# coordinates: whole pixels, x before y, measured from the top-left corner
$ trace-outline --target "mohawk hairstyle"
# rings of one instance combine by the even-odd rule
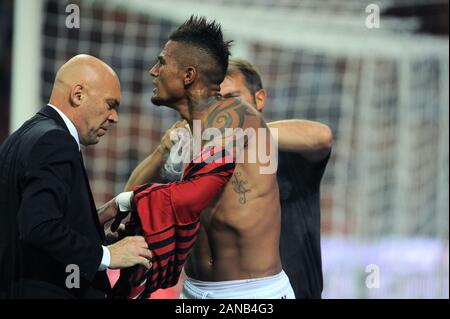
[[[221,72],[219,79],[222,82],[226,74],[228,66],[228,59],[231,54],[229,50],[232,41],[224,41],[222,30],[220,24],[214,21],[208,22],[206,17],[198,17],[193,15],[169,36],[169,40],[190,44],[202,50],[213,58]]]

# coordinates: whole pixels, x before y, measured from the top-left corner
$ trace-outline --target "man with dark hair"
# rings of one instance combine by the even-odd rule
[[[320,236],[320,183],[330,155],[332,140],[332,133],[326,125],[316,122],[296,119],[268,123],[269,128],[278,128],[279,164],[277,176],[280,193],[281,214],[280,254],[283,267],[290,280],[297,298],[320,298],[323,286],[322,275]],[[227,75],[221,87],[221,92],[224,97],[240,97],[262,112],[265,106],[266,94],[259,74],[253,65],[247,61],[240,59],[232,59],[229,64]]]
[[[286,275],[282,270],[279,252],[280,214],[279,196],[276,177],[276,169],[264,171],[264,163],[260,155],[250,162],[251,154],[263,155],[272,144],[271,135],[260,113],[248,103],[236,98],[223,98],[220,94],[220,86],[228,69],[229,43],[223,41],[222,33],[219,25],[213,22],[209,23],[203,18],[191,17],[171,35],[158,58],[158,62],[149,72],[155,78],[152,102],[157,105],[165,105],[178,111],[187,122],[194,133],[194,144],[196,139],[195,128],[195,120],[200,121],[203,133],[209,128],[214,128],[227,135],[227,129],[252,131],[262,128],[257,134],[249,134],[232,138],[233,143],[244,145],[231,154],[236,165],[231,181],[226,184],[222,192],[204,207],[201,214],[196,212],[191,222],[202,224],[195,236],[197,240],[194,246],[184,250],[186,258],[192,250],[185,267],[186,277],[182,298],[294,298],[293,290]],[[146,164],[153,161],[145,161],[136,168],[142,175],[133,174],[134,182],[129,182],[128,187],[134,186],[135,192],[140,189],[134,185],[146,180]],[[183,194],[187,199],[193,196],[198,200],[202,200],[200,196],[195,195],[195,188]],[[146,216],[137,208],[142,227],[145,225]],[[159,255],[151,246],[154,264]],[[191,167],[192,161],[186,168],[192,172],[197,169]],[[229,154],[228,149],[218,148],[222,153]],[[242,162],[237,160],[239,154],[247,161]],[[214,149],[218,146],[216,138],[214,145]]]
[[[220,27],[216,22],[208,23],[205,18],[198,18],[192,17],[171,34],[162,52],[158,57],[158,64],[153,67],[150,73],[155,79],[154,83],[157,84],[154,90],[154,94],[151,99],[155,105],[164,105],[178,110],[183,118],[189,118],[188,112],[191,106],[187,102],[199,102],[206,107],[211,101],[215,101],[220,94],[220,85],[226,73],[228,66],[229,48],[230,42],[224,42]],[[181,69],[186,73],[181,79],[175,72],[180,72]],[[206,101],[198,101],[204,97],[206,97]],[[204,90],[211,94],[204,94]],[[188,92],[184,91],[189,88]]]
[[[296,298],[321,298],[322,286],[322,274],[320,236],[320,182],[330,155],[332,140],[331,130],[325,125],[317,122],[296,119],[266,123],[268,127],[278,129],[279,162],[277,176],[280,195],[281,213],[281,223],[280,252],[282,265],[289,278],[294,290]],[[221,93],[224,98],[240,98],[252,105],[261,113],[265,107],[266,95],[259,73],[250,62],[240,59],[230,59],[227,74],[221,86]],[[164,135],[158,148],[134,170],[128,182],[127,189],[132,185],[159,178],[158,173],[161,168],[163,176],[174,176],[175,181],[180,178],[173,174],[171,159],[167,156],[176,139],[172,141],[170,135],[171,131],[185,124],[177,122]],[[169,168],[169,174],[165,172]]]
[[[224,41],[220,26],[217,22],[208,23],[205,18],[198,18],[192,17],[182,25],[169,36],[169,41],[176,42],[179,50],[177,53],[182,53],[177,56],[177,60],[180,66],[186,66],[194,62],[198,69],[197,71],[200,77],[205,81],[216,84],[220,84],[227,71],[228,63],[230,41],[228,42]]]

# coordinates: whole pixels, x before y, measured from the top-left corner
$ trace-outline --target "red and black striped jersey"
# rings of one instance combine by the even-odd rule
[[[200,155],[192,160],[186,167],[181,181],[164,184],[148,184],[135,187],[132,203],[133,209],[130,223],[137,224],[138,233],[144,236],[152,253],[152,267],[148,271],[145,267],[138,265],[121,271],[120,277],[112,291],[112,297],[133,298],[148,298],[152,292],[160,288],[167,288],[173,286],[177,283],[185,261],[188,257],[195,242],[200,225],[199,220],[200,214],[220,192],[229,180],[234,171],[235,166],[232,156],[227,153],[225,149],[217,146],[203,149]]]

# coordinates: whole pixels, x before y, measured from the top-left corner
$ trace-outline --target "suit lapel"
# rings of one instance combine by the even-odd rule
[[[46,105],[37,113],[39,114],[48,117],[54,120],[58,125],[59,126],[64,129],[70,134],[69,130],[64,121],[58,113],[53,108],[48,105]]]

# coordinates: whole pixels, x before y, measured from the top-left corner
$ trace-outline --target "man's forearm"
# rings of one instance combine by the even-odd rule
[[[146,183],[150,181],[154,182],[159,179],[159,173],[162,166],[164,162],[164,158],[165,150],[159,145],[155,150],[134,169],[125,186],[124,191],[131,191],[134,186],[140,185]]]
[[[326,157],[330,152],[332,144],[332,133],[329,127],[321,123],[307,120],[294,119],[292,120],[286,120],[271,122],[267,124],[270,129],[277,128],[278,130],[278,150],[285,151],[295,152],[300,154],[309,160],[314,161],[318,161]]]

